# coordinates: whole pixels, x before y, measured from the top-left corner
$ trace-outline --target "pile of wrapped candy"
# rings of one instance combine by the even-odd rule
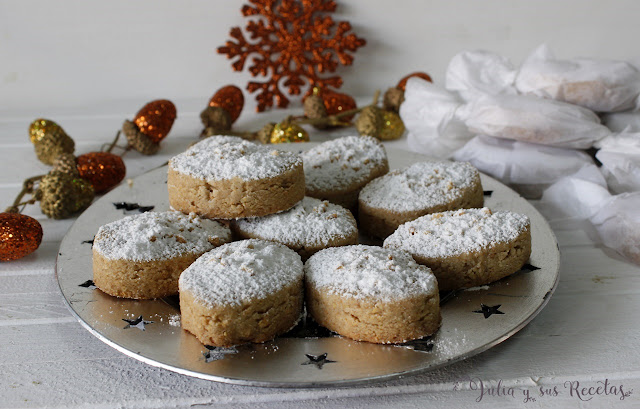
[[[640,70],[628,62],[578,58],[567,60],[557,59],[544,44],[539,47],[518,67],[502,56],[484,51],[465,51],[455,56],[448,66],[444,88],[415,77],[408,81],[400,114],[409,133],[408,140],[411,149],[440,157],[470,162],[480,170],[506,183],[526,197],[540,200],[535,202],[552,224],[563,225],[588,222],[594,227],[603,243],[640,265],[640,181]]]

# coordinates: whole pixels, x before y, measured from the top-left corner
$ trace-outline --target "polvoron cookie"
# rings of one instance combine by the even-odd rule
[[[531,241],[530,222],[528,216],[508,211],[493,212],[487,208],[481,209],[466,209],[426,215],[402,225],[384,241],[384,248],[403,250],[411,254],[417,262],[431,268],[437,279],[441,291],[453,290],[484,285],[505,277],[519,270],[529,259],[531,252]]]
[[[386,152],[382,144],[375,138],[368,136],[347,136],[322,143],[302,153],[306,183],[306,195],[332,202],[351,210],[356,210],[358,194],[361,188],[370,181],[388,172],[389,168]]]
[[[418,162],[404,169],[395,170],[368,183],[360,192],[358,203],[358,216],[362,230],[370,236],[384,239],[396,230],[401,224],[427,214],[463,208],[483,207],[484,198],[479,171],[467,162],[434,161]]]
[[[182,327],[194,335],[202,344],[222,347],[251,342],[256,343],[265,342],[289,330],[298,322],[303,310],[303,265],[299,255],[284,245],[269,241],[251,239],[229,243],[205,254],[184,271],[179,280],[181,319]]]
[[[151,299],[178,294],[178,279],[183,270],[204,253],[231,240],[231,233],[228,227],[216,221],[201,218],[194,214],[187,215],[177,212],[150,212],[129,216],[100,227],[93,241],[93,280],[96,286],[104,292],[113,296],[138,299]]]
[[[169,201],[172,208],[185,213],[193,212],[209,218],[220,219],[230,219],[244,217],[262,216],[289,209],[304,197],[305,185],[302,158],[297,154],[278,150],[268,146],[258,145],[238,137],[226,136],[212,136],[198,143],[169,161],[168,172],[168,185]]]
[[[254,238],[275,241],[283,244],[297,252],[305,260],[318,251],[328,247],[334,247],[354,244],[358,243],[358,230],[356,221],[350,211],[338,205],[325,201],[309,197],[305,198],[290,209],[280,213],[261,217],[238,219],[232,222],[231,227],[234,234],[241,238]]]
[[[377,343],[398,343],[420,338],[433,334],[439,328],[441,320],[439,301],[438,284],[430,269],[416,263],[407,252],[373,246],[357,245],[325,249],[312,256],[305,264],[306,307],[311,317],[321,325],[339,334],[356,340]]]

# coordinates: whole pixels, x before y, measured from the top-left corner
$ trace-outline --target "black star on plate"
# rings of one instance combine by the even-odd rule
[[[483,195],[488,197],[492,196],[493,191],[491,190],[484,190],[483,193]]]
[[[93,242],[94,244],[95,235],[94,238],[90,240],[81,241],[83,242],[80,244],[91,244],[91,247],[93,247]]]
[[[528,273],[537,270],[541,269],[528,263],[524,265],[523,265],[519,271],[525,272]]]
[[[94,283],[93,280],[88,280],[78,285],[81,287],[92,289],[93,289],[97,288]]]
[[[145,331],[145,326],[149,324],[153,323],[153,321],[147,321],[143,319],[142,315],[141,315],[135,319],[122,319],[129,324],[123,328],[126,329],[134,327],[139,329],[143,331]]]
[[[323,368],[324,364],[331,363],[335,363],[336,361],[331,360],[327,359],[327,353],[320,355],[305,354],[306,358],[307,356],[308,361],[302,363],[301,365],[315,365],[316,367],[317,368],[321,370]]]
[[[137,210],[141,213],[147,212],[153,209],[155,207],[153,206],[142,206],[136,203],[120,202],[116,202],[118,203],[113,203],[116,209],[120,210],[121,209],[128,211]]]
[[[481,310],[476,310],[472,312],[477,313],[481,313],[483,314],[485,319],[489,317],[494,314],[506,314],[503,312],[499,311],[501,304],[493,306],[489,306],[482,304],[481,305]]]
[[[234,347],[228,348],[219,347],[204,345],[207,351],[202,353],[205,359],[206,363],[223,359],[228,355],[233,354],[237,354],[238,350]]]
[[[433,350],[434,344],[430,336],[424,338],[403,343],[398,345],[402,346],[407,347],[416,351],[423,352],[430,352]]]

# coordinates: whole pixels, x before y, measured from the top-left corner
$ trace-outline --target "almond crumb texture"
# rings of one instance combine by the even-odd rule
[[[507,276],[519,270],[527,261],[531,253],[531,239],[529,218],[525,215],[507,211],[492,212],[489,208],[450,211],[427,215],[401,225],[384,243],[385,248],[403,250],[409,252],[417,262],[431,268],[438,279],[439,286],[442,291],[473,287],[487,284]]]
[[[393,171],[368,183],[359,193],[359,218],[364,232],[372,237],[385,238],[392,233],[399,225],[427,214],[463,208],[482,207],[484,202],[483,192],[479,172],[467,162],[428,161],[416,163],[406,168]]]
[[[205,345],[227,346],[249,342],[265,342],[290,329],[301,316],[303,301],[303,266],[299,255],[284,245],[268,241],[251,239],[227,244],[205,254],[184,271],[179,280],[182,327],[193,334]]]
[[[302,153],[305,174],[307,195],[321,199],[325,199],[350,209],[355,209],[359,190],[371,180],[388,172],[389,168],[386,152],[382,144],[375,138],[368,136],[347,136],[322,143]]]
[[[168,212],[150,212],[126,217],[100,227],[95,237],[93,247],[93,272],[95,285],[106,293],[114,296],[139,299],[148,299],[177,294],[179,274],[202,254],[231,240],[231,233],[228,227],[218,222],[201,218],[194,214],[187,215],[169,210]]]
[[[172,158],[169,163],[167,184],[170,204],[174,209],[187,213],[194,212],[209,218],[228,219],[243,217],[262,216],[279,212],[290,208],[304,197],[305,185],[302,158],[295,153],[279,151],[269,147],[255,144],[237,137],[225,136],[212,136],[193,146],[183,153]]]
[[[325,248],[354,244],[358,243],[358,231],[356,222],[350,211],[338,205],[310,197],[306,197],[287,211],[272,215],[254,218],[238,219],[232,223],[232,229],[237,236],[244,238],[255,238],[275,241],[283,244],[296,251],[305,260],[318,251]]]
[[[327,328],[352,339],[377,343],[396,343],[424,337],[438,330],[441,320],[440,315],[438,285],[429,268],[419,265],[405,252],[372,246],[354,245],[325,249],[315,254],[305,263],[305,275],[307,308],[313,319]]]

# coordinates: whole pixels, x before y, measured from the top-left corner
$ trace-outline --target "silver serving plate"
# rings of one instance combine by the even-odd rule
[[[127,355],[152,365],[198,378],[244,385],[278,387],[317,387],[353,385],[391,379],[441,367],[485,351],[510,337],[534,318],[547,303],[558,282],[559,252],[554,234],[545,220],[534,207],[512,190],[486,175],[482,175],[482,183],[485,190],[485,205],[496,210],[510,210],[528,215],[531,219],[532,255],[526,268],[502,280],[483,287],[442,295],[442,327],[433,337],[400,345],[380,345],[355,341],[333,334],[309,321],[304,321],[289,333],[270,342],[223,349],[204,346],[193,336],[180,328],[177,298],[142,301],[114,298],[92,286],[92,258],[91,241],[100,226],[139,210],[116,209],[114,203],[125,202],[154,207],[154,211],[163,211],[169,208],[166,186],[167,168],[162,167],[136,178],[131,186],[123,184],[96,201],[78,218],[61,243],[56,268],[59,286],[72,312],[84,327],[104,342]],[[403,151],[388,149],[389,162],[392,169],[429,159],[424,156]],[[279,145],[278,148],[295,151],[310,148],[316,144]]]

